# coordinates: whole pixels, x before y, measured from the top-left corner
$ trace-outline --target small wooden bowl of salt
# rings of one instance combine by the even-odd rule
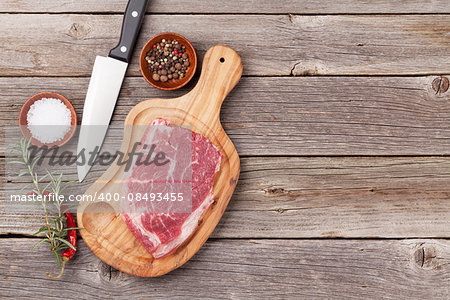
[[[45,146],[49,148],[56,147],[60,147],[67,143],[73,136],[76,130],[77,122],[77,118],[75,110],[72,104],[63,96],[59,94],[50,92],[44,92],[35,95],[28,99],[24,104],[19,115],[19,121],[20,129],[24,137],[31,138],[31,143],[37,147],[41,147]]]

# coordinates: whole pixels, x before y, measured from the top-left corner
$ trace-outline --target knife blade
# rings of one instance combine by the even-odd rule
[[[122,27],[120,41],[118,45],[110,51],[108,57],[98,56],[96,57],[84,104],[82,121],[77,148],[77,170],[79,182],[82,182],[88,173],[100,151],[115,107],[127,68],[132,56],[133,51],[145,14],[147,4],[148,0],[129,0],[124,17]]]

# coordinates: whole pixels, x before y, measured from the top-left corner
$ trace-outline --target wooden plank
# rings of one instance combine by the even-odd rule
[[[450,92],[434,91],[433,83],[438,77],[424,77],[320,77],[254,78],[244,77],[224,102],[221,115],[223,125],[237,148],[240,155],[434,155],[449,154],[450,144]],[[21,106],[27,98],[40,91],[48,90],[62,93],[73,103],[80,119],[89,78],[0,78],[0,118],[5,125],[16,125]],[[160,97],[169,98],[181,95],[193,87],[192,83],[181,91],[167,92],[151,88],[142,78],[127,78],[124,83],[112,122],[120,127],[131,108],[143,99]],[[119,148],[122,134],[122,130],[111,132],[104,149],[114,152]],[[0,149],[4,154],[4,145]]]
[[[353,238],[378,237],[398,238],[403,237],[450,237],[450,158],[437,157],[387,158],[383,157],[285,158],[244,158],[240,161],[242,169],[239,182],[228,208],[212,236],[219,238],[294,238],[339,237]],[[19,194],[25,178],[16,179],[15,173],[8,169],[6,179],[13,183],[3,184],[8,194],[1,197],[0,208],[0,233],[15,233],[30,234],[36,230],[37,224],[15,213],[8,202],[10,194]],[[91,183],[103,173],[106,167],[94,166],[85,183],[74,185],[66,195],[83,193]],[[61,169],[69,179],[76,179],[76,167],[66,167]]]
[[[375,74],[379,75],[406,74],[446,74],[450,68],[450,61],[446,58],[450,47],[450,15],[364,16],[348,16],[236,15],[186,15],[180,16],[156,15],[145,19],[133,61],[127,74],[139,75],[137,60],[138,53],[147,39],[159,32],[174,31],[186,36],[193,43],[201,58],[207,49],[216,44],[224,44],[232,47],[243,57],[244,75],[329,75]],[[117,44],[122,21],[122,15],[94,15],[62,14],[51,15],[1,14],[0,19],[0,59],[3,63],[0,67],[1,76],[49,76],[53,75],[90,76],[95,55],[108,55],[109,50]]]
[[[209,240],[200,251],[184,266],[166,275],[156,278],[138,278],[121,273],[107,266],[94,256],[81,241],[78,254],[67,265],[65,273],[61,280],[51,280],[44,275],[48,271],[58,273],[54,259],[42,243],[36,251],[29,251],[36,239],[0,239],[0,290],[4,297],[44,297],[66,293],[77,299],[90,299],[100,297],[176,299],[224,298],[251,299],[296,298],[321,299],[330,297],[334,298],[357,299],[365,298],[376,299],[446,299],[450,293],[450,240],[258,240]]]
[[[393,13],[397,14],[410,13],[450,13],[450,8],[446,0],[428,0],[424,1],[412,0],[404,0],[400,3],[387,0],[366,1],[350,0],[323,1],[293,0],[286,0],[274,1],[270,0],[250,1],[243,1],[233,0],[221,1],[219,5],[213,5],[202,0],[190,0],[188,6],[184,1],[170,0],[150,0],[147,12],[158,13],[278,13],[313,14],[334,14],[338,13],[347,14],[370,13]],[[95,0],[84,0],[82,4],[67,0],[41,1],[37,2],[33,0],[3,0],[0,4],[0,12],[23,12],[27,13],[46,12],[109,12],[122,13],[125,9],[126,1],[120,0],[97,1]]]

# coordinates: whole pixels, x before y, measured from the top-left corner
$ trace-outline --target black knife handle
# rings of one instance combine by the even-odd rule
[[[119,44],[114,48],[110,51],[109,56],[110,57],[129,63],[130,62],[133,51],[140,29],[143,20],[145,15],[148,0],[129,0],[125,13],[123,21],[121,35]]]

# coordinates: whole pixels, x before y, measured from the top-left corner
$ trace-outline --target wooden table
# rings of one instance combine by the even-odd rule
[[[192,88],[192,84],[178,92],[163,92],[150,87],[139,74],[137,55],[146,40],[157,33],[171,31],[185,35],[194,44],[200,57],[213,44],[228,44],[241,54],[245,76],[224,103],[221,117],[223,124],[241,155],[242,169],[240,181],[226,213],[209,241],[186,265],[160,278],[141,279],[121,273],[100,262],[81,241],[78,252],[60,281],[45,278],[45,271],[58,272],[51,253],[42,246],[32,253],[29,248],[38,240],[31,236],[37,225],[21,216],[0,211],[0,296],[42,297],[65,296],[89,299],[101,297],[142,298],[354,298],[422,298],[449,299],[450,292],[450,96],[448,75],[450,71],[450,5],[448,0],[361,1],[351,0],[321,1],[293,0],[271,1],[192,1],[152,0],[113,118],[113,124],[120,124],[131,107],[146,98],[179,96]],[[19,109],[27,98],[40,91],[57,91],[72,101],[81,120],[82,107],[95,55],[106,55],[118,40],[126,0],[41,1],[29,0],[1,0],[0,5],[0,114],[2,125],[16,125]],[[86,184],[76,186],[82,192],[105,168],[96,168],[90,173]],[[5,153],[3,144],[1,151],[3,169]],[[67,171],[69,177],[75,178],[74,171]]]

